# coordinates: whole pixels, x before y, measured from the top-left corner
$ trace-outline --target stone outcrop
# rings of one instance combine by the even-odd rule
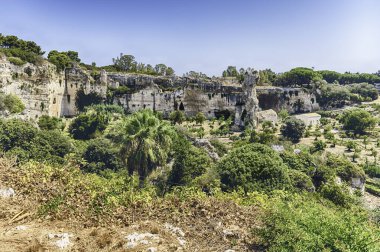
[[[127,112],[134,112],[146,108],[161,112],[166,116],[174,110],[181,110],[188,116],[192,116],[199,112],[204,113],[209,118],[234,116],[235,125],[239,127],[246,125],[256,126],[257,122],[257,113],[261,110],[272,109],[276,111],[287,109],[290,113],[313,111],[319,108],[315,100],[315,95],[311,94],[306,90],[293,88],[261,87],[255,87],[259,77],[257,72],[248,68],[242,85],[234,78],[215,78],[195,79],[186,77],[170,76],[155,76],[139,74],[107,72],[103,70],[96,76],[77,65],[62,72],[58,73],[55,66],[47,61],[45,61],[38,65],[26,64],[19,66],[11,64],[4,55],[0,60],[0,83],[1,91],[18,95],[26,106],[23,117],[27,119],[35,119],[44,114],[52,116],[63,117],[75,116],[77,112],[75,104],[75,98],[78,91],[82,89],[86,94],[94,92],[105,98],[110,102],[123,106]]]

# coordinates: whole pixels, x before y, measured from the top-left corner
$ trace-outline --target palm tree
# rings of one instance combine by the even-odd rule
[[[151,110],[142,110],[130,116],[121,119],[110,126],[107,130],[107,136],[113,140],[116,144],[120,145],[120,152],[122,159],[126,165],[130,174],[137,171],[141,180],[145,179],[150,172],[158,166],[164,164],[167,158],[176,134],[174,128],[167,123],[157,118]]]

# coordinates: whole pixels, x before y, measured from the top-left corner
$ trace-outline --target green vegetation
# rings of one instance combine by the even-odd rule
[[[283,136],[289,139],[294,142],[298,142],[302,137],[305,131],[306,127],[304,122],[298,119],[294,118],[289,118],[285,120],[283,125],[281,128],[281,132]]]
[[[0,111],[2,111],[6,110],[11,113],[18,113],[22,112],[25,108],[25,106],[22,102],[18,96],[11,94],[6,95],[2,93],[0,93]]]
[[[58,130],[58,129],[62,130],[64,127],[64,125],[61,119],[56,117],[51,117],[46,115],[42,115],[39,119],[38,121],[38,125],[41,130]]]
[[[364,134],[367,130],[371,129],[375,126],[376,122],[376,119],[367,111],[360,109],[352,109],[354,110],[349,110],[344,112],[339,121],[343,124],[343,128],[346,130],[354,132],[356,134]]]
[[[339,207],[335,207],[317,198],[309,197],[309,195],[294,195],[286,197],[280,196],[271,199],[267,204],[268,207],[262,217],[264,227],[255,229],[261,239],[261,243],[265,245],[267,251],[309,251],[313,252],[324,251],[376,251],[380,248],[378,242],[379,234],[376,228],[372,224],[368,223],[368,216],[359,209],[347,209]]]
[[[56,66],[58,72],[62,71],[66,68],[69,67],[75,62],[79,63],[80,61],[79,56],[78,58],[78,53],[74,51],[63,52],[59,52],[55,50],[53,50],[49,52],[48,56],[48,60]]]
[[[218,170],[221,178],[222,188],[227,191],[236,190],[241,188],[246,192],[258,190],[260,191],[265,190],[286,189],[290,183],[289,177],[286,166],[276,152],[267,146],[259,144],[249,144],[233,150],[224,157],[218,164]]]

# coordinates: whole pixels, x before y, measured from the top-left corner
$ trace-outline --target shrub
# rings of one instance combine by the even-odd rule
[[[293,187],[300,190],[303,190],[311,192],[315,190],[313,183],[310,177],[308,176],[304,173],[300,171],[294,170],[289,170],[289,174],[290,182],[292,186]]]
[[[168,185],[173,186],[186,185],[191,183],[195,178],[200,176],[205,173],[211,164],[211,160],[209,156],[205,152],[203,149],[196,148],[184,139],[181,139],[174,148],[175,150],[173,167],[169,175],[168,181]]]
[[[279,154],[285,164],[291,169],[300,171],[310,176],[315,173],[316,167],[316,166],[313,161],[312,156],[308,153],[303,151],[298,154],[289,151],[285,151]]]
[[[347,182],[351,182],[352,177],[353,178],[360,178],[364,180],[365,176],[365,174],[362,168],[354,164],[345,158],[334,155],[328,155],[326,162],[326,166],[335,171],[337,175]]]
[[[8,59],[10,63],[14,64],[15,65],[20,66],[24,64],[25,64],[25,62],[19,58],[17,57],[9,57]]]
[[[3,102],[2,102],[5,109],[6,109],[11,113],[18,113],[22,112],[25,108],[25,106],[22,102],[18,96],[11,94],[7,94],[9,95],[2,95],[2,97],[0,97],[0,99],[3,99]]]
[[[339,121],[343,124],[343,128],[346,130],[351,131],[355,134],[364,134],[366,130],[370,129],[374,127],[376,123],[376,119],[367,111],[360,109],[353,109],[344,112]]]
[[[221,177],[222,189],[229,191],[238,189],[239,187],[243,188],[245,192],[256,190],[264,190],[268,191],[276,189],[284,189],[288,187],[290,183],[287,168],[277,153],[267,146],[259,144],[250,144],[235,149],[222,158],[218,165],[218,170]]]
[[[370,177],[373,177],[380,178],[380,166],[379,166],[375,164],[366,164],[368,165],[364,165],[364,170],[366,174]]]
[[[61,129],[61,131],[64,127],[64,125],[61,119],[56,117],[51,117],[47,115],[43,115],[39,118],[38,123],[38,125],[41,130],[54,130]]]
[[[180,124],[184,121],[185,121],[186,118],[183,112],[178,110],[171,112],[169,116],[170,121],[174,124]]]
[[[99,94],[95,92],[91,92],[87,94],[86,95],[83,89],[81,89],[77,91],[75,99],[75,104],[78,111],[84,111],[85,109],[85,107],[102,103],[103,99]]]
[[[227,147],[220,141],[217,139],[211,139],[210,142],[213,147],[214,147],[216,152],[219,156],[220,157],[224,156],[228,151]]]
[[[203,124],[203,123],[206,119],[205,115],[201,112],[198,112],[195,116],[194,118],[196,123],[199,124]]]
[[[74,139],[87,140],[93,138],[97,135],[99,134],[105,129],[107,125],[107,121],[106,117],[102,114],[91,113],[87,113],[85,114],[81,114],[73,120],[69,127],[69,132],[72,136]]]
[[[302,137],[305,131],[306,127],[305,123],[302,121],[298,119],[294,118],[287,118],[281,128],[281,132],[283,136],[289,139],[293,142],[299,142],[299,141]]]
[[[334,183],[327,183],[322,186],[320,190],[320,194],[325,198],[331,200],[334,204],[345,207],[349,206],[350,204],[354,202],[347,187],[343,185],[339,185]]]
[[[267,204],[268,207],[261,216],[263,224],[253,230],[260,237],[260,245],[264,246],[265,251],[273,252],[276,251],[308,251],[312,252],[327,251],[380,251],[380,246],[378,242],[379,236],[379,229],[370,224],[366,213],[357,209],[347,209],[332,206],[326,202],[315,199],[308,194],[304,196],[292,195],[289,200],[274,198],[269,200]]]
[[[86,162],[86,164],[82,166],[82,169],[87,172],[97,173],[101,173],[103,171],[107,170],[111,170],[115,171],[121,168],[122,161],[119,158],[119,151],[117,148],[113,147],[110,141],[106,139],[101,138],[97,139],[90,140],[87,147],[84,152],[82,157]]]

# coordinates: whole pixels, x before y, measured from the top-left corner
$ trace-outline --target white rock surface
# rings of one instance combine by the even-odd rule
[[[48,234],[48,238],[51,239],[57,239],[54,243],[54,245],[58,247],[60,249],[64,249],[71,245],[70,238],[73,235],[66,233],[63,233],[59,234]]]
[[[147,233],[133,233],[128,235],[124,238],[128,241],[126,245],[128,249],[129,248],[133,248],[140,244],[145,245],[151,244],[153,240],[154,241],[159,242],[159,236],[155,234]]]
[[[0,189],[0,197],[5,198],[7,198],[15,196],[15,192],[13,188],[8,188],[4,189]]]

